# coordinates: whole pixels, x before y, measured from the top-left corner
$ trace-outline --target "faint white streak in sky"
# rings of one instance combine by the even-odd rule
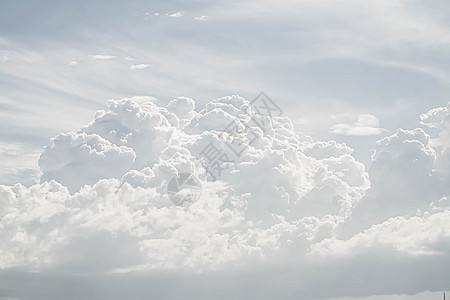
[[[184,12],[182,11],[181,11],[167,15],[170,17],[178,18],[183,16],[184,14]]]
[[[90,58],[93,60],[106,60],[115,59],[116,57],[117,56],[109,55],[90,55]]]
[[[196,20],[201,21],[207,21],[209,18],[209,16],[207,16],[203,15],[203,16],[193,18]]]
[[[137,69],[145,69],[151,67],[151,65],[147,64],[138,64],[130,66],[130,69],[134,70]]]

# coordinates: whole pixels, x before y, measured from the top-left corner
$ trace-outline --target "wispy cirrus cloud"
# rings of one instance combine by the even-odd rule
[[[130,69],[134,70],[139,69],[146,69],[151,67],[151,65],[149,64],[138,64],[130,66]]]
[[[203,15],[204,16],[194,17],[195,20],[201,21],[205,21],[209,20],[209,16]]]
[[[179,11],[171,14],[167,14],[168,17],[176,18],[180,18],[181,17],[185,14],[184,13],[183,11]]]
[[[117,58],[115,57],[117,56],[109,55],[90,55],[90,58],[93,60],[109,60]]]

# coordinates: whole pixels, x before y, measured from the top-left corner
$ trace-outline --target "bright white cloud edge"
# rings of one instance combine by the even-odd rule
[[[262,261],[286,263],[279,253],[301,253],[312,260],[325,256],[326,260],[339,262],[344,256],[366,255],[377,249],[391,249],[389,253],[411,253],[417,255],[449,254],[439,249],[440,241],[448,239],[450,232],[446,231],[450,214],[447,197],[416,199],[409,204],[398,203],[399,216],[368,227],[350,239],[339,239],[341,226],[353,222],[349,218],[358,202],[364,203],[369,184],[364,167],[351,156],[351,148],[332,142],[314,142],[310,137],[295,132],[288,118],[274,119],[265,136],[223,176],[225,184],[204,182],[205,191],[200,201],[186,210],[172,205],[165,194],[164,186],[177,169],[188,171],[198,170],[192,155],[211,141],[221,141],[216,132],[250,108],[249,103],[237,96],[216,99],[198,113],[192,99],[182,97],[174,100],[165,108],[156,106],[153,102],[131,99],[109,101],[107,110],[97,112],[95,119],[81,131],[57,136],[45,151],[40,162],[44,179],[56,179],[67,184],[75,192],[84,184],[90,184],[75,194],[56,182],[44,183],[28,189],[22,186],[2,186],[0,194],[6,205],[2,206],[2,246],[0,250],[0,264],[4,270],[17,266],[32,270],[43,270],[68,266],[84,271],[99,267],[88,262],[98,260],[87,247],[83,257],[77,258],[75,249],[81,249],[99,240],[112,238],[115,246],[120,248],[126,240],[129,248],[104,259],[100,267],[105,271],[158,270],[220,270],[225,262],[238,264]],[[377,143],[372,183],[383,193],[382,184],[416,179],[407,177],[413,172],[403,172],[404,179],[388,180],[383,170],[400,159],[413,159],[415,172],[431,172],[436,164],[446,164],[447,148],[438,153],[429,147],[429,138],[422,130],[399,132]],[[257,185],[242,185],[246,174],[258,174],[258,167],[275,173],[260,178]],[[444,113],[432,122],[442,129],[441,137],[446,138],[444,122],[448,113]],[[437,181],[448,180],[446,168],[441,166],[435,176]],[[120,264],[127,257],[134,257],[134,263]],[[261,187],[268,188],[269,194],[257,194]],[[99,180],[112,175],[118,179]],[[423,213],[411,215],[419,207]],[[276,184],[269,180],[281,176]],[[442,196],[449,192],[443,186]],[[414,234],[416,239],[403,239]],[[274,199],[281,202],[273,206]],[[339,202],[327,202],[334,198]]]

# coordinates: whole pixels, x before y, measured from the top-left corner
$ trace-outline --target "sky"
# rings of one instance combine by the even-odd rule
[[[70,290],[76,298],[100,299],[124,296],[133,299],[155,293],[175,300],[186,294],[193,299],[224,298],[261,299],[439,299],[449,287],[450,271],[442,267],[449,263],[450,213],[450,106],[450,59],[450,4],[446,1],[399,0],[363,2],[354,0],[218,1],[2,1],[0,8],[0,264],[0,295],[0,299],[56,299]],[[239,122],[240,136],[249,146],[242,153],[226,152],[233,159],[216,181],[204,174],[207,168],[198,163],[210,143],[230,147],[226,127]],[[180,173],[194,174],[199,180],[202,193],[189,207],[173,206],[166,187]],[[253,101],[263,91],[278,109],[276,116],[259,114]]]

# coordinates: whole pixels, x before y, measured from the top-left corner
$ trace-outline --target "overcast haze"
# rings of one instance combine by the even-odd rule
[[[332,0],[270,1],[0,1],[0,299],[338,299],[442,299],[442,292],[450,288],[450,123],[450,3],[446,1],[380,1]],[[201,190],[190,205],[173,205],[185,196],[173,193],[170,182],[182,174],[192,174]],[[214,180],[205,153],[215,144],[229,159]],[[246,148],[238,153],[230,146],[236,137]],[[227,131],[233,123],[239,130],[234,135]],[[259,111],[268,102],[275,110]],[[264,90],[266,99],[252,102]]]

